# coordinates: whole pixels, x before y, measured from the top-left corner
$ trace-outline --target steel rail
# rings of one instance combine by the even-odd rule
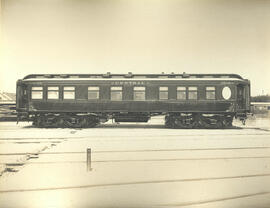
[[[0,190],[0,194],[10,193],[19,192],[25,192],[46,191],[63,190],[76,189],[93,188],[102,187],[123,186],[131,185],[150,184],[172,183],[182,182],[203,181],[217,180],[238,179],[248,178],[261,177],[269,177],[270,173],[265,173],[263,174],[242,175],[231,176],[215,177],[196,178],[176,179],[159,180],[143,181],[134,181],[109,183],[97,184],[76,185],[72,186],[66,186],[48,187],[38,188],[12,189]]]

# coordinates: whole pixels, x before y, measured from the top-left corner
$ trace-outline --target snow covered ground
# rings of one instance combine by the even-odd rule
[[[248,121],[246,126],[241,126],[240,122],[234,122],[235,128],[223,130],[213,129],[197,129],[193,130],[181,129],[164,129],[162,118],[158,117],[145,124],[116,124],[111,122],[92,129],[41,129],[32,127],[30,123],[22,122],[17,125],[12,122],[0,122],[0,166],[3,170],[0,179],[0,207],[45,207],[140,207],[185,207],[189,208],[220,207],[254,208],[270,207],[270,123],[268,119]],[[87,171],[86,156],[86,149],[91,147],[92,153],[91,171]]]

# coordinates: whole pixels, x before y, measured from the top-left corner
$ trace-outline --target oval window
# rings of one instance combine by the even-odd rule
[[[222,91],[222,95],[225,100],[227,100],[231,98],[231,89],[230,88],[226,86],[227,87],[224,87]]]

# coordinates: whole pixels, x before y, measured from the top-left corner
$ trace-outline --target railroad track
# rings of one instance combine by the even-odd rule
[[[168,152],[187,151],[209,151],[214,150],[212,151],[221,150],[243,150],[262,149],[270,149],[270,147],[264,146],[260,146],[258,147],[247,147],[227,148],[198,148],[178,149],[150,149],[130,150],[111,150],[105,151],[107,150],[101,151],[103,150],[97,151],[92,151],[93,154],[104,153],[127,153],[146,152]],[[39,154],[49,155],[66,154],[84,154],[87,152],[85,151],[79,151],[75,152],[69,151],[71,152],[40,152]],[[0,153],[0,156],[6,155],[19,155],[32,154],[36,154],[32,152],[24,152],[22,153]],[[51,142],[54,143],[61,143],[57,141],[55,142]]]
[[[0,190],[0,193],[22,192],[30,192],[55,190],[74,189],[78,189],[91,188],[102,187],[121,186],[132,185],[147,184],[168,183],[184,182],[201,181],[216,180],[237,179],[249,178],[258,177],[269,177],[270,173],[266,173],[262,174],[256,174],[238,175],[232,176],[212,177],[192,178],[178,179],[169,180],[171,179],[164,180],[160,180],[142,181],[134,181],[119,183],[112,183],[96,184],[92,184],[73,186],[52,187],[43,188],[23,189],[18,189]],[[266,193],[270,193],[270,190],[269,192]]]
[[[39,155],[66,155],[81,154],[85,155],[87,151],[67,152],[44,152],[51,147],[56,146],[56,144],[61,143],[61,141],[54,141],[50,142],[41,149],[37,151],[33,152],[9,153],[0,153],[0,156],[21,156],[20,162],[0,162],[0,165],[5,165],[6,167],[5,172],[18,172],[14,170],[18,167],[29,164],[50,164],[73,163],[86,163],[86,160],[78,160],[74,161],[70,160],[60,161],[45,161],[47,162],[30,161],[30,159],[35,159],[39,158]],[[189,161],[212,160],[232,160],[255,159],[270,159],[270,150],[269,155],[253,156],[236,156],[230,157],[232,156],[206,157],[190,157],[162,158],[140,159],[122,159],[92,160],[92,163],[105,163],[138,162],[149,162],[184,161]],[[171,149],[150,149],[128,150],[111,150],[107,151],[101,150],[92,151],[92,155],[98,154],[111,153],[109,154],[118,153],[138,153],[161,152],[168,152],[199,151],[224,151],[255,150],[265,150],[270,149],[270,146],[258,146],[256,147],[248,147],[226,148],[193,148]]]

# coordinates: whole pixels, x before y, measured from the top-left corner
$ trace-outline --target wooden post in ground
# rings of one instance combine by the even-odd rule
[[[87,148],[87,171],[91,171],[92,170],[91,165],[91,148]]]

